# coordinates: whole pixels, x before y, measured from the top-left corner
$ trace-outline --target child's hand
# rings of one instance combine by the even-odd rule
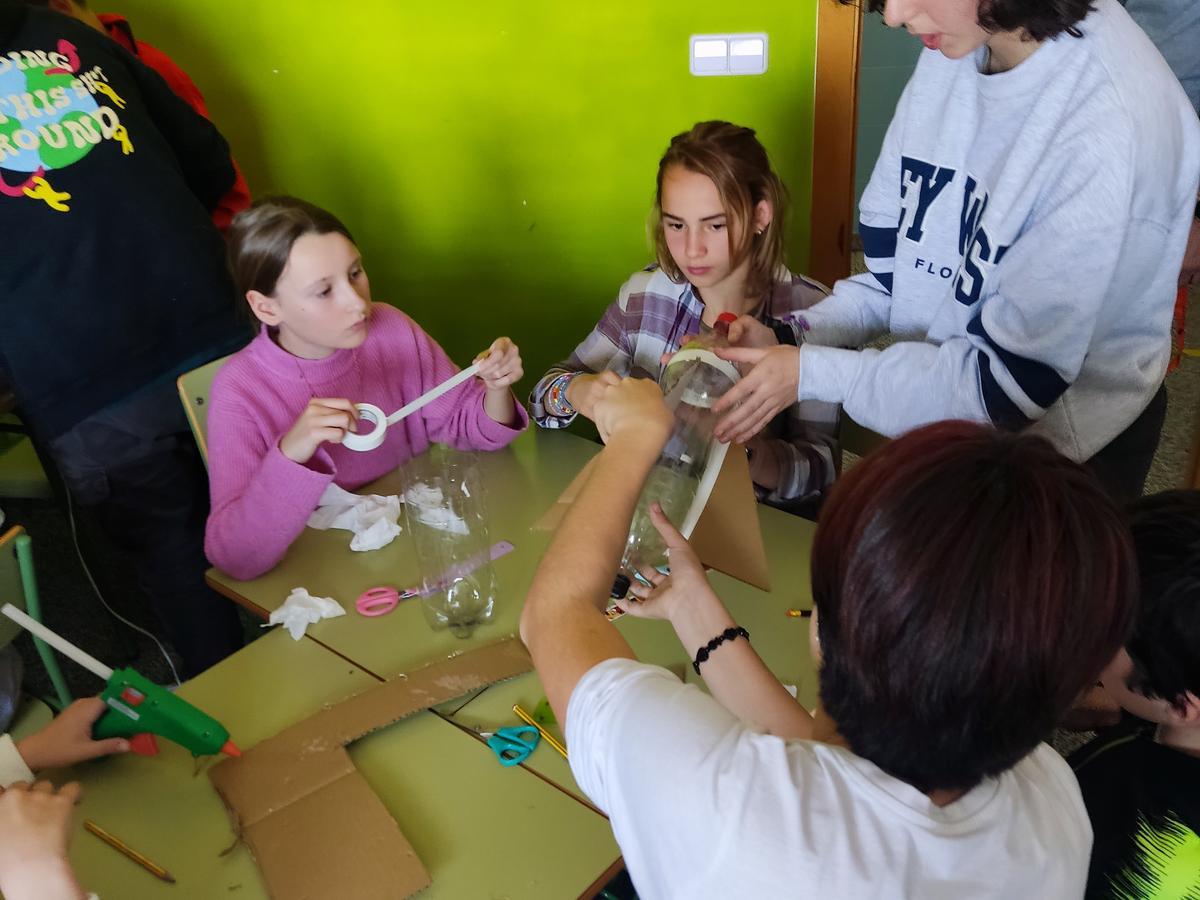
[[[729,325],[728,341],[731,346],[756,348],[763,349],[776,346],[779,342],[773,330],[751,315],[742,315]]]
[[[31,786],[20,782],[0,792],[0,890],[10,900],[37,898],[41,900],[57,900],[82,896],[67,859],[73,810],[81,794],[79,783],[69,783],[58,791],[49,782],[39,782]]]
[[[773,451],[769,440],[761,433],[754,437],[745,445],[750,475],[754,484],[772,491],[778,488],[781,477],[779,457]]]
[[[667,548],[671,575],[665,575],[654,569],[643,569],[641,574],[653,587],[649,587],[635,579],[630,588],[631,596],[620,602],[621,607],[631,616],[674,621],[675,616],[701,602],[708,595],[719,603],[707,579],[703,565],[688,542],[667,518],[658,502],[654,502],[650,508],[651,521],[662,537]]]
[[[357,410],[350,400],[342,398],[315,398],[310,401],[293,426],[281,439],[279,445],[281,451],[286,457],[299,464],[308,463],[322,442],[341,443],[352,428],[357,419]]]
[[[801,375],[801,355],[798,347],[777,345],[769,349],[741,348],[718,349],[715,354],[722,359],[735,363],[740,369],[749,366],[742,379],[727,392],[712,409],[720,416],[714,434],[719,441],[746,443],[763,429],[779,413],[796,402]]]
[[[35,772],[43,769],[64,767],[101,756],[129,751],[129,742],[123,738],[111,738],[97,741],[92,739],[92,727],[108,706],[97,697],[76,700],[58,715],[51,723],[39,731],[17,743],[17,749],[29,768]]]
[[[500,337],[495,340],[484,354],[476,359],[480,366],[478,375],[483,381],[489,391],[504,391],[517,382],[523,375],[523,369],[518,347],[508,337]]]
[[[595,403],[608,387],[619,383],[621,379],[616,373],[606,370],[593,374],[580,374],[572,377],[568,384],[566,395],[567,401],[580,414],[592,421],[595,417]]]
[[[661,390],[657,383],[649,379],[627,377],[612,385],[605,386],[594,406],[594,420],[601,438],[607,445],[615,441],[636,439],[652,443],[660,450],[670,435],[674,420],[664,403]]]

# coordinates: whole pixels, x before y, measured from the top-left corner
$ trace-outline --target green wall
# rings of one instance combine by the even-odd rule
[[[496,334],[510,334],[523,348],[527,388],[548,364],[566,355],[587,332],[628,274],[651,259],[646,231],[657,160],[672,135],[705,118],[724,118],[756,127],[793,195],[791,263],[801,269],[807,257],[816,4],[832,0],[695,0],[687,4],[632,0],[583,4],[554,0],[493,0],[485,2],[258,0],[90,0],[93,8],[127,14],[139,38],[166,49],[197,81],[255,192],[290,192],[328,207],[347,222],[363,250],[375,297],[407,310],[463,365]],[[767,31],[770,69],[764,76],[695,78],[688,73],[687,48],[691,33]]]

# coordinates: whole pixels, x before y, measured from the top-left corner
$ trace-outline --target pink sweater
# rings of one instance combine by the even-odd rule
[[[291,461],[279,450],[279,443],[312,397],[342,398],[375,404],[389,414],[459,371],[437,343],[410,318],[392,306],[375,303],[365,343],[355,350],[339,350],[323,360],[307,360],[293,356],[273,342],[266,328],[222,367],[212,385],[208,423],[211,510],[206,529],[205,551],[211,563],[238,579],[256,578],[277,564],[303,528],[330,481],[351,491],[387,473],[438,441],[462,449],[502,449],[529,423],[524,409],[518,404],[519,426],[511,427],[495,423],[483,409],[484,385],[477,379],[470,380],[388,429],[384,443],[374,451],[354,452],[338,444],[322,444],[306,465]]]

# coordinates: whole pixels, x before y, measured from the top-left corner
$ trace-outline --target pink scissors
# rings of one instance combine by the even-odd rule
[[[356,599],[356,609],[362,616],[373,617],[382,616],[392,611],[401,600],[408,599],[419,594],[419,588],[411,588],[400,591],[393,587],[379,586],[368,589]]]
[[[357,598],[355,606],[360,615],[377,618],[394,610],[400,601],[414,597],[435,593],[448,587],[456,578],[460,578],[473,571],[490,559],[494,561],[515,549],[508,541],[499,541],[487,550],[453,567],[429,585],[416,586],[401,590],[387,586],[379,586],[368,589]]]

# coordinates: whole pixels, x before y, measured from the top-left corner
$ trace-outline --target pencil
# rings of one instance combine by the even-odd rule
[[[537,721],[518,704],[513,704],[513,711],[522,721],[536,729],[542,736],[564,759],[568,758],[567,750],[557,739],[543,728]]]
[[[176,879],[164,868],[158,865],[139,852],[135,850],[91,820],[84,820],[85,829],[163,881],[174,884]]]

